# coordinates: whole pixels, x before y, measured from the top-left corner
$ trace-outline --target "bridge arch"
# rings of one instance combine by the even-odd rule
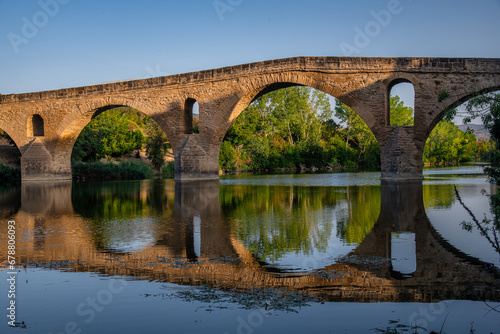
[[[363,120],[377,137],[376,130],[381,126],[373,116],[370,107],[361,103],[360,100],[356,99],[356,94],[361,87],[353,87],[351,92],[346,92],[339,86],[328,80],[319,80],[311,76],[294,73],[283,73],[277,76],[275,74],[263,75],[246,82],[241,83],[241,89],[234,94],[233,98],[228,98],[221,108],[225,113],[225,123],[220,126],[212,137],[211,144],[220,145],[226,133],[231,125],[240,114],[254,101],[265,94],[281,89],[296,86],[303,86],[313,88],[336,98],[356,112]]]
[[[83,129],[96,117],[109,110],[121,107],[128,107],[137,110],[153,119],[162,129],[166,134],[169,139],[171,134],[165,121],[160,116],[160,112],[141,103],[118,99],[110,99],[105,101],[91,101],[76,108],[65,119],[58,128],[59,138],[55,147],[53,158],[53,163],[57,173],[64,175],[71,175],[71,157],[74,145]]]
[[[22,147],[21,143],[23,143],[23,138],[22,134],[19,133],[11,128],[11,126],[5,122],[1,120],[0,121],[0,130],[1,130],[7,134],[12,140],[16,146],[19,151],[21,152]]]
[[[437,124],[444,118],[446,112],[450,109],[455,108],[466,102],[472,98],[485,93],[489,93],[493,92],[500,91],[500,78],[496,78],[495,82],[478,85],[474,87],[470,87],[455,91],[452,93],[443,90],[442,93],[449,97],[443,99],[442,101],[438,101],[435,106],[432,110],[432,113],[436,115],[432,120],[429,125],[424,127],[425,130],[424,135],[425,133],[424,143]]]
[[[2,164],[11,167],[19,167],[20,165],[21,152],[19,146],[12,137],[10,133],[6,130],[4,130],[0,125],[0,164]]]

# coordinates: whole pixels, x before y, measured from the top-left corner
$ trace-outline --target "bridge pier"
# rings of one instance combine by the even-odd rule
[[[415,139],[413,127],[403,126],[394,126],[389,127],[393,132],[385,139],[379,139],[380,152],[381,156],[381,181],[416,181],[423,180],[423,151],[425,143],[420,143]]]
[[[41,181],[64,180],[72,180],[71,167],[71,155],[57,159],[54,159],[52,155],[46,147],[43,141],[39,138],[35,138],[21,156],[21,177],[23,181]]]
[[[175,180],[180,181],[214,180],[219,180],[219,155],[220,145],[210,145],[208,149],[205,149],[200,140],[200,135],[196,134],[189,135],[183,146],[180,149],[175,155]]]

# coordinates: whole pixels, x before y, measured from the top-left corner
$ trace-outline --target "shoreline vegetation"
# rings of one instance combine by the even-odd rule
[[[297,86],[271,92],[251,103],[235,120],[227,132],[221,145],[219,156],[219,174],[252,173],[271,173],[338,172],[349,170],[374,171],[380,170],[380,150],[376,138],[361,118],[351,109],[336,99],[333,109],[326,94],[308,87]],[[174,177],[173,155],[168,138],[155,121],[139,111],[128,107],[119,107],[105,112],[94,118],[82,131],[75,144],[71,158],[73,179],[78,181],[97,180],[123,180]],[[423,158],[424,166],[451,166],[471,162],[490,162],[496,153],[495,140],[478,140],[472,131],[463,131],[446,116],[432,131],[426,143]],[[391,112],[391,125],[413,126],[413,109],[405,105],[397,95],[390,98]],[[20,169],[0,165],[0,182],[6,184],[20,179]],[[13,142],[4,132],[0,131],[0,138],[15,146]],[[195,115],[193,119],[193,134],[198,130],[198,119]]]

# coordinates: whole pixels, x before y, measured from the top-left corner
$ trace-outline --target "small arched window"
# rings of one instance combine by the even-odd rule
[[[38,114],[34,114],[28,121],[28,136],[31,137],[39,137],[44,136],[44,121],[42,117]]]
[[[184,108],[185,116],[185,134],[195,134],[199,133],[199,105],[196,100],[192,98],[188,98],[185,102]]]
[[[412,83],[405,79],[400,79],[392,82],[388,90],[387,112],[388,116],[388,124],[392,126],[414,126],[414,109],[415,91]]]

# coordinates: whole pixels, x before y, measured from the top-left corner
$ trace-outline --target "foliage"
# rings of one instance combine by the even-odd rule
[[[463,132],[454,124],[450,121],[443,119],[435,128],[431,133],[426,142],[426,145],[424,149],[424,162],[434,164],[458,164],[462,162],[476,161],[478,145],[474,134],[470,132]]]
[[[219,158],[220,169],[229,169],[272,170],[282,168],[316,167],[321,168],[328,166],[349,167],[364,167],[377,168],[380,163],[378,144],[370,130],[356,113],[338,101],[333,111],[326,94],[307,87],[292,87],[274,91],[261,97],[252,103],[233,123],[227,132],[221,147]],[[334,115],[341,120],[344,129],[332,119]]]
[[[144,138],[143,134],[139,129],[139,125],[134,121],[134,117],[138,121],[143,121],[136,116],[137,111],[128,108],[124,113],[123,108],[108,110],[107,112],[96,117],[83,129],[75,144],[72,155],[72,161],[95,161],[103,158],[112,157],[120,157],[129,154],[133,151],[141,148]]]
[[[464,122],[469,122],[475,118],[480,117],[486,129],[488,129],[492,139],[495,143],[497,151],[491,160],[491,166],[486,168],[485,171],[488,175],[490,183],[498,185],[500,184],[500,155],[497,150],[500,148],[500,94],[490,94],[486,93],[473,98],[467,103],[466,108],[470,115]],[[494,225],[497,230],[500,230],[500,194],[489,195],[492,213],[494,214]]]
[[[466,117],[463,122],[466,124],[479,117],[482,121],[485,127],[490,133],[491,137],[498,143],[500,139],[500,94],[483,94],[470,99],[466,106],[466,109],[470,116]]]
[[[162,178],[173,179],[175,175],[174,171],[175,165],[174,161],[169,161],[166,166],[163,167],[161,171]]]
[[[350,152],[351,156],[349,160],[359,163],[360,166],[366,168],[378,168],[380,165],[380,153],[377,140],[364,121],[350,108],[336,99],[335,115],[347,126],[342,132],[345,138],[345,146]]]
[[[73,178],[77,180],[118,180],[122,179],[135,180],[150,178],[155,174],[152,169],[140,162],[132,161],[123,161],[118,163],[113,163],[91,162],[86,163],[82,162],[75,162],[72,167]]]
[[[164,158],[168,148],[168,139],[166,135],[156,122],[150,119],[146,125],[145,130],[147,136],[146,143],[146,153],[148,158],[151,162],[154,168],[159,172],[166,162]]]
[[[170,166],[164,171],[162,171],[165,156],[169,147],[168,138],[158,124],[149,117],[137,110],[126,107],[120,107],[104,112],[96,117],[83,129],[74,146],[72,157],[72,162],[94,162],[104,158],[113,158],[118,159],[130,155],[133,151],[137,151],[137,156],[145,143],[146,155],[155,169],[170,178]],[[116,167],[108,164],[90,165],[74,164],[80,169],[75,173],[84,175],[88,178],[95,178],[87,174],[89,168],[99,168],[104,174],[103,179],[114,179],[106,173]],[[123,169],[121,174],[115,178],[126,178],[124,173],[127,169]],[[135,170],[143,169],[138,163],[131,168]],[[137,173],[131,173],[131,178],[136,178]],[[144,170],[144,175],[149,175],[149,171]]]
[[[410,126],[414,124],[413,112],[413,108],[405,106],[398,95],[390,98],[390,119],[391,125],[398,126]]]
[[[476,118],[480,117],[486,129],[488,129],[492,139],[496,144],[497,150],[500,146],[500,94],[483,94],[473,98],[467,103],[466,108],[470,116],[463,121],[467,123]],[[495,194],[489,195],[490,207],[494,219],[490,219],[485,216],[480,222],[467,206],[463,202],[458,192],[455,187],[456,197],[462,206],[468,213],[472,219],[473,223],[465,221],[461,223],[464,229],[470,231],[475,227],[479,230],[481,234],[495,250],[496,252],[500,253],[499,233],[500,229],[500,194]],[[484,169],[488,177],[489,182],[498,186],[500,183],[500,161],[497,154],[491,161],[491,166]]]

